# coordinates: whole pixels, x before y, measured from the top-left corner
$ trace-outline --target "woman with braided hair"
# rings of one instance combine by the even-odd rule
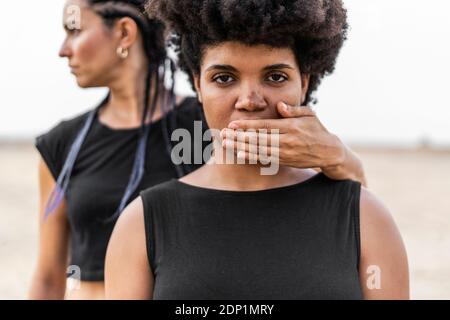
[[[63,121],[47,133],[37,138],[36,145],[41,157],[39,170],[40,182],[40,253],[30,292],[30,298],[64,298],[66,289],[66,269],[68,264],[81,282],[78,288],[67,293],[66,297],[72,299],[95,299],[104,297],[104,262],[108,241],[120,212],[144,189],[186,174],[198,168],[202,164],[192,164],[173,165],[170,155],[171,144],[170,137],[175,128],[184,128],[194,132],[194,121],[203,119],[197,99],[189,98],[182,100],[174,109],[173,81],[171,89],[166,89],[163,82],[167,74],[173,75],[173,64],[167,62],[162,24],[144,14],[145,0],[68,0],[65,5],[64,24],[67,34],[59,55],[68,59],[70,68],[81,88],[109,87],[109,94],[95,109],[67,121]],[[305,165],[322,168],[325,174],[336,179],[352,178],[363,181],[364,175],[359,160],[333,135],[317,123],[309,132],[316,132],[314,150],[308,151],[311,143],[290,149],[298,151],[287,159],[288,165],[301,167]],[[300,119],[308,112],[298,108],[280,112],[291,127],[298,125],[293,120]]]
[[[109,94],[95,109],[58,125],[47,133],[37,138],[36,145],[42,157],[39,170],[41,198],[40,233],[40,253],[29,296],[36,299],[56,299],[65,297],[66,271],[69,253],[69,263],[81,281],[79,288],[68,293],[67,298],[97,299],[104,296],[103,281],[104,258],[109,237],[119,213],[142,189],[184,174],[182,166],[174,168],[166,151],[167,147],[162,132],[170,125],[163,116],[173,106],[173,90],[166,90],[163,84],[166,69],[173,69],[167,62],[162,24],[143,15],[145,1],[136,0],[128,1],[72,0],[66,2],[64,13],[64,25],[67,35],[59,54],[68,59],[70,67],[80,87],[109,87]],[[197,118],[194,101],[187,99],[179,107],[179,114],[171,117],[181,121],[185,118],[191,120]]]

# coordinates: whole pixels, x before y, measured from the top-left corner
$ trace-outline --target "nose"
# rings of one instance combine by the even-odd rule
[[[67,37],[62,44],[60,49],[59,52],[59,56],[62,58],[70,58],[72,55],[72,51],[69,45]]]
[[[261,93],[257,86],[251,86],[247,85],[241,92],[238,100],[235,105],[235,108],[241,111],[246,111],[250,112],[261,111],[267,108],[268,104]]]

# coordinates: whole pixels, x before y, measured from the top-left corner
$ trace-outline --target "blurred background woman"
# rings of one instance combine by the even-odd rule
[[[40,229],[40,253],[30,292],[30,298],[63,298],[65,293],[67,260],[70,252],[70,265],[79,267],[81,284],[80,289],[71,291],[67,298],[97,299],[103,297],[103,265],[106,246],[117,215],[128,202],[133,199],[141,188],[159,183],[177,175],[168,155],[159,151],[166,150],[161,132],[162,114],[172,98],[162,84],[164,75],[161,70],[166,61],[166,55],[162,25],[142,15],[144,1],[118,1],[70,0],[65,3],[64,24],[67,34],[59,55],[66,58],[79,86],[83,88],[98,87],[109,87],[109,95],[95,109],[70,120],[62,122],[46,134],[39,137],[35,143],[42,157],[39,167],[41,208]],[[98,197],[99,192],[103,193],[104,197]],[[150,156],[153,151],[158,156]],[[145,162],[146,157],[153,160]]]

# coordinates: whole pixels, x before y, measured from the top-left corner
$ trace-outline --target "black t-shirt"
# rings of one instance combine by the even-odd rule
[[[305,181],[291,186],[265,190],[244,192],[215,190],[188,185],[175,179],[141,192],[143,201],[148,259],[154,275],[154,299],[171,300],[233,300],[359,299],[363,298],[359,280],[360,234],[359,215],[360,183],[351,181],[333,181],[320,173]]]
[[[67,207],[67,212],[70,228],[70,265],[77,265],[81,270],[81,281],[104,281],[104,263],[108,242],[116,221],[104,222],[115,213],[124,194],[125,189],[129,180],[135,156],[140,129],[112,129],[99,122],[96,117],[78,155],[70,180],[69,186],[65,196]],[[173,123],[180,128],[186,128],[191,134],[194,129],[194,121],[202,121],[201,110],[195,98],[187,98],[177,108],[175,113],[170,113],[167,117],[168,129],[161,120],[153,122],[147,144],[145,171],[144,176],[138,189],[129,201],[136,198],[142,190],[177,177],[177,172],[171,160],[163,134],[166,129],[170,137]],[[56,182],[65,161],[71,145],[87,118],[88,113],[84,113],[76,118],[62,122],[47,133],[38,137],[36,141],[36,146]],[[186,175],[202,165],[183,166]],[[204,122],[202,127],[206,129]]]

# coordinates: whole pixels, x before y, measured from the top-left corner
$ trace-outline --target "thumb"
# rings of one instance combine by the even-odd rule
[[[306,106],[292,106],[287,104],[283,102],[279,102],[277,105],[277,109],[280,114],[283,118],[292,118],[310,116],[315,116],[316,114],[310,107]]]

